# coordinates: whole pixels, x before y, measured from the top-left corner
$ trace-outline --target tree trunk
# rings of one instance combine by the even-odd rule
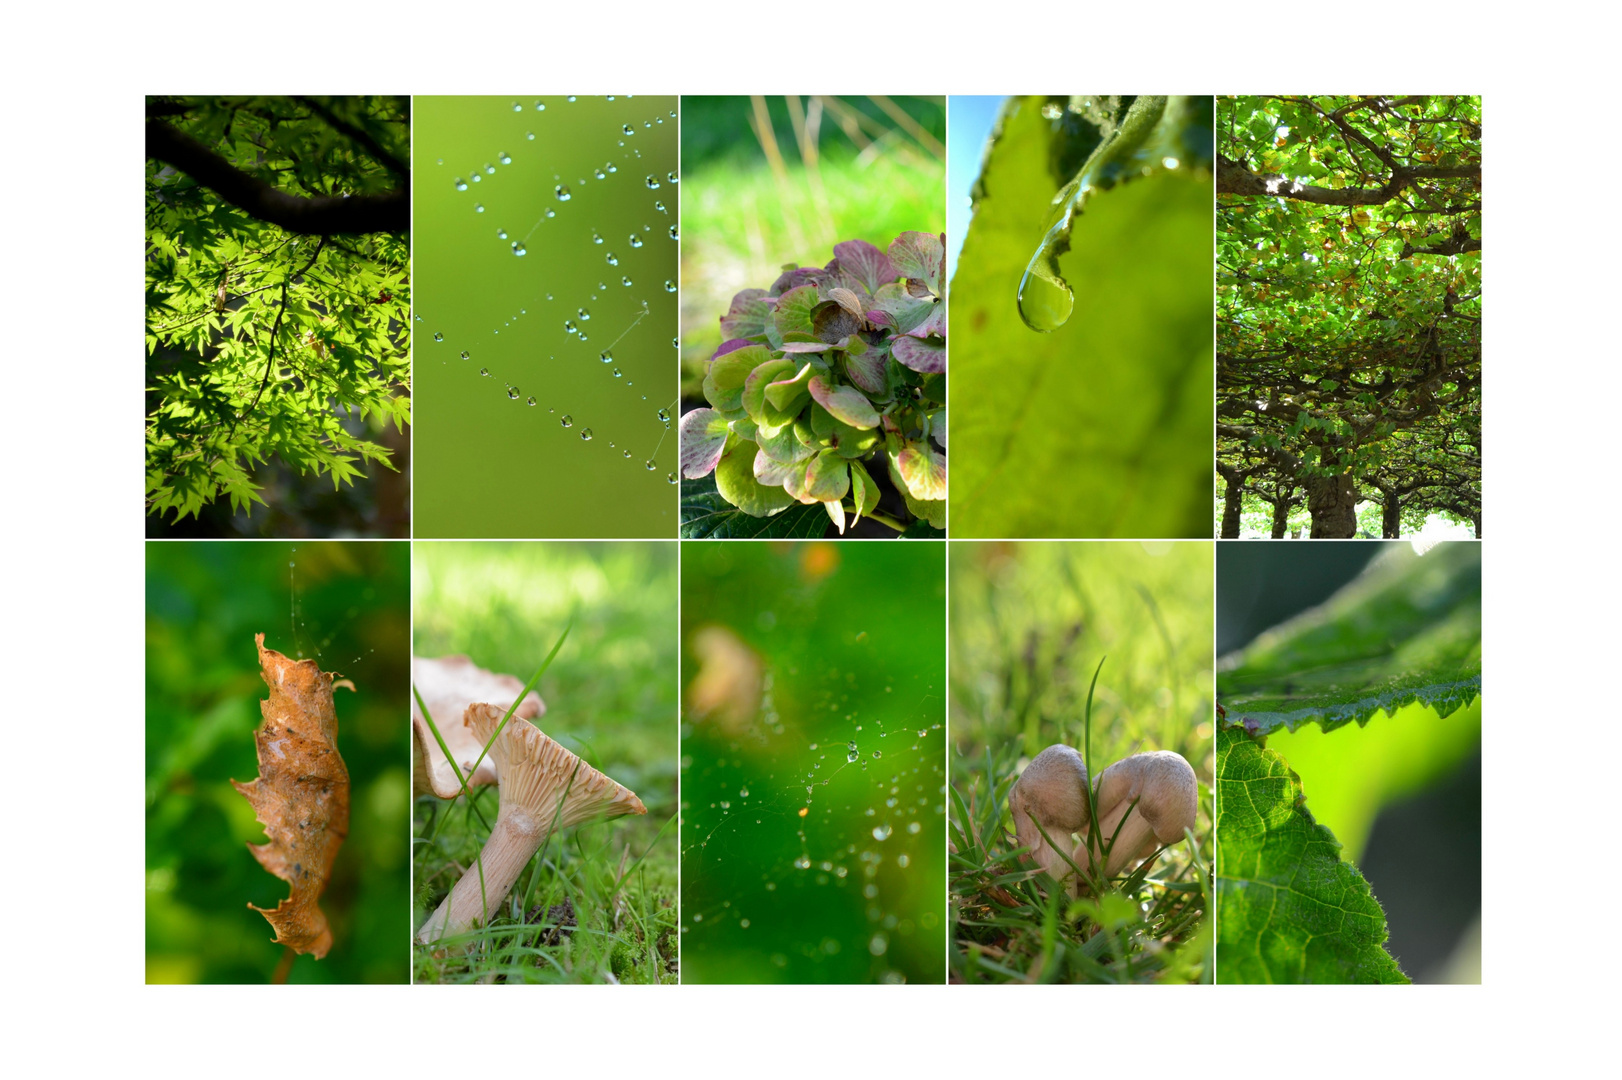
[[[1304,482],[1312,524],[1310,537],[1316,539],[1326,538],[1331,539],[1354,538],[1357,524],[1355,510],[1358,494],[1357,487],[1349,473],[1336,476],[1307,478]]]
[[[1383,493],[1383,511],[1382,530],[1384,539],[1396,539],[1400,537],[1400,503],[1398,495],[1394,491],[1386,490]]]
[[[1293,506],[1292,501],[1288,498],[1281,496],[1274,503],[1274,511],[1271,535],[1273,539],[1282,539],[1287,535],[1288,527],[1288,518]]]
[[[1240,534],[1240,521],[1243,484],[1230,478],[1226,485],[1220,537],[1225,539],[1238,538]]]
[[[1472,523],[1476,540],[1480,540],[1482,536],[1481,528],[1482,524],[1481,517],[1481,513],[1479,510],[1473,515]]]

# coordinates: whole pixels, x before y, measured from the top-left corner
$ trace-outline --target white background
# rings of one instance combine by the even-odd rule
[[[1616,341],[1617,150],[1614,32],[1601,29],[1598,5],[1535,4],[1488,16],[1481,5],[1117,4],[1098,10],[1055,4],[404,4],[178,4],[11,8],[5,35],[4,283],[5,661],[4,769],[10,780],[3,895],[8,1075],[110,1068],[124,1073],[395,1076],[453,1073],[754,1076],[1403,1075],[1604,1069],[1616,1022],[1617,770]],[[141,502],[142,112],[145,93],[1030,93],[1079,89],[1126,92],[1483,93],[1486,158],[1486,707],[1482,988],[959,988],[177,988],[143,986],[143,511]],[[264,1038],[290,1020],[300,1025],[296,1043]]]

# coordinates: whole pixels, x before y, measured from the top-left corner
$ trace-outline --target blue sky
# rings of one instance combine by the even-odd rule
[[[957,258],[971,219],[969,194],[978,176],[984,147],[1005,97],[999,96],[951,96],[948,101],[947,214],[948,280],[954,275]]]

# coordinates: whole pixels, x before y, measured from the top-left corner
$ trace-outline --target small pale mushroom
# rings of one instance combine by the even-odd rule
[[[461,721],[467,706],[475,702],[493,704],[505,711],[522,692],[525,685],[514,676],[486,671],[464,655],[435,658],[412,657],[412,685],[421,696],[463,776],[468,777],[484,746]],[[413,797],[431,793],[442,799],[452,799],[462,791],[460,783],[423,716],[414,693],[411,704],[413,755]],[[534,691],[525,696],[514,717],[531,720],[544,714],[545,704]],[[494,764],[487,755],[467,784],[469,788],[496,782]]]
[[[1198,790],[1194,770],[1184,758],[1173,751],[1156,751],[1134,754],[1106,768],[1099,776],[1095,798],[1099,816],[1099,847],[1110,846],[1102,876],[1112,877],[1154,853],[1160,846],[1184,839],[1184,830],[1195,825],[1198,805]],[[1073,855],[1078,867],[1091,864],[1093,856],[1085,834]]]
[[[487,912],[496,912],[521,872],[553,831],[589,821],[647,812],[635,794],[598,771],[527,722],[513,716],[489,748],[500,790],[498,815],[489,838],[479,856],[417,933],[423,944],[462,932],[483,921]],[[468,706],[461,723],[481,745],[490,740],[506,711],[505,707],[480,703]]]
[[[1088,776],[1084,760],[1078,752],[1069,746],[1055,744],[1041,751],[1027,766],[1009,792],[1009,804],[1019,845],[1031,849],[1023,858],[1039,865],[1057,881],[1074,872],[1063,856],[1045,841],[1037,822],[1055,844],[1068,845],[1072,833],[1085,831],[1089,818],[1087,794]]]

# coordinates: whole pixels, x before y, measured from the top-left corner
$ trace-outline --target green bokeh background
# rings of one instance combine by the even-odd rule
[[[621,982],[675,981],[661,959],[675,954],[676,832],[673,824],[658,835],[676,811],[677,740],[676,543],[672,542],[606,543],[417,543],[412,557],[415,655],[428,657],[465,653],[483,668],[529,680],[575,613],[574,627],[537,687],[548,709],[534,724],[585,761],[638,794],[648,813],[580,827],[551,842],[548,871],[524,906],[560,904],[565,894],[576,907],[582,932],[600,935],[557,956],[565,977],[532,964],[531,978],[599,981],[615,945],[602,931],[615,917],[590,903],[611,890],[598,883],[580,888],[584,876],[604,872],[612,880],[624,848],[644,861],[623,887],[629,904],[646,913],[650,924],[669,919],[660,959],[616,970]],[[439,806],[430,795],[417,802],[418,834],[425,837],[434,809],[447,815],[434,845],[422,844],[418,852],[415,924],[419,926],[487,840],[485,830],[473,816]],[[441,969],[420,949],[417,981],[462,978],[463,968]],[[493,790],[482,800],[486,819],[494,821],[497,802]]]
[[[149,983],[268,983],[284,951],[264,917],[245,906],[273,907],[290,889],[261,867],[245,846],[266,839],[250,805],[228,782],[258,775],[252,731],[262,722],[259,704],[268,694],[258,670],[254,633],[265,633],[267,646],[294,658],[309,657],[355,683],[357,691],[337,690],[338,744],[351,778],[350,830],[320,903],[332,925],[334,944],[324,959],[299,956],[288,973],[290,983],[404,983],[408,978],[409,868],[408,863],[409,739],[401,720],[408,713],[408,545],[402,541],[266,543],[197,541],[146,544],[146,978]]]
[[[705,626],[724,626],[755,651],[772,677],[771,703],[738,728],[709,717],[683,719],[682,958],[685,982],[839,983],[885,981],[939,984],[945,980],[944,753],[945,602],[944,544],[696,541],[682,544],[683,684],[690,686],[695,675],[694,634]],[[847,762],[849,740],[857,742],[858,762]]]
[[[945,100],[939,96],[885,99],[912,119],[926,135],[921,139],[908,133],[871,98],[839,98],[825,113],[809,156],[796,134],[788,97],[764,97],[773,142],[784,163],[782,177],[775,172],[751,124],[755,106],[749,96],[682,97],[683,214],[681,344],[685,396],[698,399],[705,364],[721,343],[719,321],[738,290],[769,287],[787,263],[822,266],[832,259],[834,243],[862,238],[884,249],[903,231],[943,232],[945,225],[945,164],[929,141],[945,142]],[[842,130],[833,107],[859,114],[858,143]],[[808,118],[811,98],[791,99]]]
[[[1042,97],[1028,97],[1003,118],[1003,135],[985,160],[984,188],[950,282],[953,470],[949,499],[951,536],[997,538],[1206,537],[1214,443],[1212,326],[1213,188],[1210,175],[1192,176],[1187,168],[1125,183],[1093,197],[1073,226],[1070,251],[1059,259],[1060,271],[1073,288],[1075,308],[1068,322],[1050,334],[1031,331],[1020,318],[1016,299],[1022,275],[1044,236],[1057,184],[1049,169],[1049,121],[1041,117]]]
[[[676,98],[672,97],[550,98],[417,97],[414,102],[414,230],[415,350],[414,536],[442,538],[675,537],[677,439],[656,417],[661,407],[676,411],[676,293],[678,242],[668,232],[678,221],[680,187],[666,178],[677,166]],[[650,312],[612,348],[613,363],[600,363],[598,354],[631,325],[646,301]],[[587,332],[585,343],[562,329],[567,318]],[[515,258],[510,244],[526,237],[527,255]],[[569,202],[554,197],[558,183],[570,187]],[[517,401],[507,397],[508,384],[520,388]],[[628,245],[633,233],[644,240],[641,249]]]

